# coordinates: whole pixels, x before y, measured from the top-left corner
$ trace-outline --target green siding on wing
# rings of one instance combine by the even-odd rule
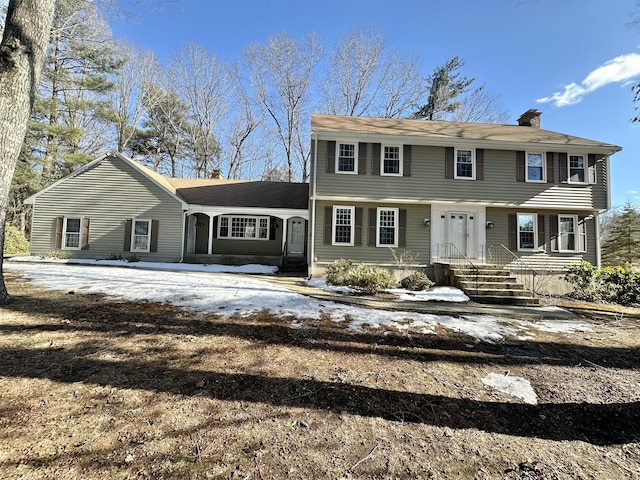
[[[324,244],[324,228],[315,228],[315,256],[318,263],[328,263],[340,258],[346,258],[365,263],[387,265],[396,265],[392,250],[388,247],[376,247],[374,239],[374,245],[369,245],[369,238],[372,234],[369,229],[369,214],[368,209],[372,208],[383,207],[406,209],[406,247],[400,247],[393,249],[399,255],[406,251],[413,255],[419,264],[430,264],[430,229],[424,225],[424,219],[430,217],[431,210],[429,205],[411,205],[380,203],[345,202],[341,201],[339,205],[359,207],[363,208],[362,245],[356,246],[335,246],[328,244]],[[316,205],[316,225],[325,225],[325,206],[332,206],[331,202],[318,201]]]
[[[585,212],[573,211],[569,209],[554,211],[540,211],[528,209],[521,209],[487,208],[486,213],[487,220],[493,222],[494,228],[486,230],[486,245],[498,245],[502,244],[509,248],[508,237],[509,233],[508,218],[509,214],[525,213],[540,214],[544,215],[545,229],[545,252],[539,252],[517,251],[516,247],[512,249],[513,253],[525,259],[528,265],[541,270],[562,270],[568,263],[584,260],[596,265],[596,233],[595,220],[587,220],[586,224],[587,238],[587,252],[555,252],[551,250],[551,216],[561,214],[584,216]]]
[[[126,221],[132,218],[157,220],[159,229],[157,253],[137,253],[139,257],[147,260],[178,261],[181,254],[182,230],[182,206],[176,199],[125,161],[114,157],[109,157],[76,176],[69,178],[50,190],[39,195],[35,200],[31,237],[31,254],[40,255],[55,249],[56,217],[87,217],[91,219],[89,249],[80,251],[68,250],[69,254],[74,257],[103,258],[113,255],[129,256],[123,249]]]
[[[554,170],[554,183],[533,183],[517,181],[516,151],[485,149],[483,153],[483,180],[445,179],[445,147],[412,146],[411,157],[411,177],[380,176],[367,174],[357,176],[326,172],[327,141],[318,141],[317,192],[318,197],[352,197],[374,201],[395,200],[439,202],[457,201],[491,203],[529,207],[551,208],[560,204],[573,209],[607,209],[607,178],[605,161],[597,161],[597,183],[592,185],[572,185],[559,182],[559,155],[555,155]],[[373,147],[367,150],[367,165],[371,166]]]

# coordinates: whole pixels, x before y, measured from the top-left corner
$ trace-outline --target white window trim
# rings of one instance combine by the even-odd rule
[[[131,234],[130,251],[138,253],[146,253],[150,252],[151,246],[152,224],[152,219],[141,219],[133,218],[131,226]],[[141,223],[146,221],[148,224],[147,245],[147,249],[135,249],[135,238],[136,237],[135,230],[136,223]]]
[[[589,182],[588,156],[588,155],[580,153],[572,152],[567,154],[567,182],[571,184],[583,185],[587,185]],[[581,156],[583,159],[583,175],[584,181],[571,181],[571,156]]]
[[[454,150],[454,179],[467,180],[476,180],[476,158],[475,149],[471,148],[460,149],[456,148]],[[459,150],[464,151],[470,151],[471,153],[472,177],[462,176],[458,176],[458,172],[457,167],[458,163],[457,159],[459,158],[457,154]]]
[[[580,252],[580,237],[578,223],[578,216],[571,214],[558,214],[558,238],[557,240],[558,252],[565,253],[576,253]],[[563,234],[561,230],[561,224],[563,218],[569,218],[573,219],[573,226],[574,230],[573,232],[575,249],[571,250],[562,248],[562,238]],[[585,244],[586,246],[586,239]]]
[[[527,213],[523,212],[521,213],[517,213],[516,219],[517,223],[517,247],[518,251],[524,251],[531,252],[541,250],[536,245],[538,241],[538,235],[537,214],[533,213]],[[522,216],[533,216],[533,238],[534,248],[522,248],[520,244],[520,225],[519,218]]]
[[[380,176],[394,176],[396,177],[403,176],[403,145],[395,145],[389,144],[385,145],[381,145],[380,166]],[[399,173],[385,173],[384,171],[385,151],[385,147],[389,147],[398,148],[399,152]]]
[[[334,205],[332,213],[332,245],[339,246],[354,246],[355,222],[355,206]],[[351,212],[350,216],[351,220],[350,229],[350,242],[336,242],[336,216],[338,209],[347,209]]]
[[[525,153],[525,181],[529,183],[547,183],[546,158],[544,152],[529,151]],[[528,159],[529,154],[541,155],[542,161],[542,180],[530,180],[528,174],[529,170]]]
[[[63,217],[63,226],[62,239],[61,250],[81,250],[82,244],[82,239],[83,217]],[[66,245],[67,241],[67,224],[68,220],[79,220],[79,230],[77,233],[78,235],[78,247],[71,247]],[[75,234],[76,232],[71,232]]]
[[[385,247],[398,248],[399,221],[399,208],[394,208],[378,207],[376,215],[376,247]],[[381,228],[380,215],[381,211],[394,211],[394,244],[380,244],[380,229]]]
[[[334,171],[339,174],[354,175],[358,174],[359,153],[358,146],[359,148],[358,142],[342,141],[342,142],[338,141],[336,142],[335,161],[335,166]],[[343,171],[339,170],[340,150],[340,145],[354,145],[354,171]]]
[[[220,215],[220,217],[217,226],[217,238],[221,239],[236,240],[268,241],[270,237],[270,230],[271,228],[269,216],[241,215]],[[255,219],[256,222],[255,237],[240,237],[232,236],[232,227],[234,218],[250,218]],[[260,237],[260,223],[261,219],[266,219],[267,227],[266,237]],[[222,222],[220,221],[223,217],[228,219],[227,230],[227,235],[223,236],[221,233]]]

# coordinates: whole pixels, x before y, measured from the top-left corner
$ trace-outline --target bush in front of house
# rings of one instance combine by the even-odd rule
[[[397,283],[390,271],[384,268],[376,266],[364,264],[354,264],[353,260],[345,259],[340,259],[333,262],[327,266],[325,273],[327,284],[334,285],[348,286],[368,295],[377,293],[389,288],[397,287]]]
[[[404,289],[412,291],[420,291],[425,290],[429,288],[434,285],[434,282],[430,280],[424,272],[418,270],[413,272],[409,275],[400,281],[400,286]]]
[[[5,226],[4,250],[3,255],[15,255],[28,253],[30,249],[30,245],[22,231],[14,226],[7,223]]]
[[[605,267],[599,270],[587,261],[568,265],[565,278],[574,288],[571,296],[579,300],[596,301],[604,301],[627,305],[640,303],[640,271],[630,265],[610,267]]]

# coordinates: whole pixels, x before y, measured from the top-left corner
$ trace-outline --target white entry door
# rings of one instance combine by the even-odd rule
[[[305,236],[305,220],[298,218],[293,218],[288,220],[288,231],[287,246],[288,244],[287,252],[289,256],[304,256]]]
[[[469,236],[468,227],[468,214],[463,212],[449,212],[448,217],[448,227],[449,241],[455,248],[452,249],[451,256],[467,256],[467,248]]]

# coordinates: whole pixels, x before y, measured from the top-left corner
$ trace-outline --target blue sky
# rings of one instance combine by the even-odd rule
[[[622,206],[628,200],[640,206],[640,124],[629,121],[635,116],[631,84],[640,80],[640,29],[629,28],[636,0],[457,0],[451,2],[433,0],[326,0],[320,3],[299,0],[167,0],[163,2],[149,2],[144,6],[128,7],[132,15],[110,20],[114,35],[156,52],[162,62],[183,43],[195,42],[216,55],[220,61],[234,61],[249,43],[264,42],[269,37],[284,31],[301,40],[308,33],[315,33],[322,39],[327,52],[354,27],[372,26],[385,36],[388,46],[405,55],[414,54],[419,58],[425,76],[455,54],[466,61],[462,74],[474,77],[496,93],[515,124],[518,115],[533,107],[542,111],[542,128],[620,145],[624,150],[611,157],[612,206]],[[149,7],[150,3],[161,3],[161,7]]]

